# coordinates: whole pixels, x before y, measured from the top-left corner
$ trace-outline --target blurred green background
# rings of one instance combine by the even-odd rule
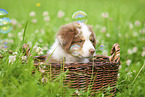
[[[22,45],[23,31],[25,27],[27,21],[28,21],[28,25],[26,30],[24,43],[32,44],[32,48],[36,44],[42,48],[46,48],[43,52],[44,55],[52,44],[55,38],[55,35],[59,29],[61,25],[72,22],[72,16],[74,12],[81,10],[87,13],[88,19],[87,25],[93,25],[93,29],[96,34],[97,44],[96,51],[97,49],[97,54],[109,55],[112,47],[114,43],[120,43],[121,63],[122,63],[120,67],[117,88],[117,92],[116,96],[131,97],[144,97],[145,95],[144,89],[145,89],[145,54],[145,0],[0,0],[0,8],[7,10],[12,21],[13,25],[13,30],[7,34],[0,33],[0,40],[5,39],[9,42],[9,49],[19,53],[17,54],[21,56],[22,52],[18,50],[20,49]],[[0,94],[1,97],[6,96],[51,96],[64,96],[61,90],[57,90],[60,84],[56,83],[51,83],[44,86],[37,83],[40,76],[35,77],[30,75],[31,71],[33,67],[33,62],[34,61],[30,60],[29,65],[23,67],[21,63],[21,59],[18,58],[16,62],[14,62],[15,66],[13,68],[9,68],[9,55],[6,55],[1,48],[1,54],[4,54],[5,58],[0,59]],[[99,50],[99,45],[104,44],[104,50],[102,51]],[[67,97],[72,93],[71,89],[66,96]],[[26,69],[31,69],[27,72],[21,72]],[[48,15],[44,16],[43,14],[47,11]],[[59,12],[63,15],[59,18]],[[107,14],[107,17],[104,17],[104,14]],[[29,76],[26,76],[28,72]],[[34,95],[31,95],[31,91]],[[42,95],[39,93],[41,91]],[[34,13],[35,15],[31,14]]]

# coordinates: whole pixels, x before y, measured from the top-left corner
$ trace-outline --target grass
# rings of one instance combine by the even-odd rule
[[[14,54],[10,54],[0,48],[0,54],[4,56],[4,58],[0,60],[0,97],[10,96],[11,97],[21,96],[28,97],[38,96],[61,97],[68,97],[72,93],[77,91],[77,90],[65,88],[62,87],[62,78],[58,79],[58,81],[54,82],[49,81],[45,84],[40,81],[41,75],[38,71],[35,76],[31,76],[31,71],[34,69],[32,57],[30,57],[27,64],[21,64],[22,59],[18,56],[24,56],[21,48],[23,43],[28,43],[32,45],[31,49],[36,45],[44,49],[42,54],[46,54],[47,51],[52,44],[55,38],[55,34],[56,34],[60,26],[70,22],[72,22],[71,16],[75,11],[82,10],[86,12],[88,16],[88,20],[87,24],[92,25],[95,33],[96,33],[97,45],[97,54],[109,54],[114,43],[120,43],[121,61],[121,66],[119,72],[117,87],[117,97],[144,97],[145,95],[144,89],[145,89],[145,54],[143,57],[143,52],[145,52],[145,13],[145,0],[90,0],[92,1],[86,0],[40,0],[2,0],[0,3],[0,7],[7,10],[9,12],[9,16],[11,20],[16,19],[17,23],[13,25],[13,30],[7,34],[0,33],[0,40],[4,40],[8,42],[7,46],[8,46],[7,50],[12,50],[18,53],[16,56],[16,60],[12,63],[9,63],[9,55],[14,56]],[[45,10],[49,12],[50,21],[46,22],[42,15]],[[62,18],[58,18],[57,14],[60,9],[66,14]],[[103,18],[102,15],[103,12],[109,12],[109,18]],[[100,52],[99,47],[100,43],[104,45],[104,50]],[[25,32],[25,38],[22,42],[23,36],[23,29],[25,29],[27,23],[27,28]],[[29,15],[33,10],[37,14],[33,17],[29,16]],[[33,51],[33,56],[38,55],[41,51],[37,52]],[[37,24],[32,22],[33,18],[37,20]],[[87,92],[82,95],[85,96],[89,95],[89,92]],[[63,90],[67,90],[66,94],[65,96]],[[98,96],[103,96],[103,94],[98,94]]]

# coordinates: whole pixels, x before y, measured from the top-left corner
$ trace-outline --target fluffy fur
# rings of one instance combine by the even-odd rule
[[[47,55],[48,62],[60,62],[65,59],[66,64],[67,63],[78,62],[85,62],[83,63],[89,62],[88,57],[90,57],[94,55],[95,54],[95,50],[96,42],[95,35],[92,29],[92,27],[83,23],[80,23],[80,28],[73,24],[75,23],[70,23],[65,25],[64,25],[60,27],[60,29],[57,34],[56,37],[54,44],[52,46],[49,51]],[[72,55],[70,49],[71,46],[73,45],[76,44],[80,45],[81,49],[79,51],[79,55],[77,56]]]

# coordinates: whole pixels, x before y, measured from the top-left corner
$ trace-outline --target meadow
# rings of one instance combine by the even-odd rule
[[[145,0],[0,0],[0,8],[7,10],[9,14],[9,18],[11,19],[13,28],[10,32],[6,34],[0,33],[0,57],[3,56],[3,59],[0,58],[0,97],[64,97],[70,97],[72,93],[76,92],[83,95],[79,97],[87,97],[91,94],[89,92],[81,93],[83,92],[73,89],[68,89],[67,87],[63,87],[62,80],[62,76],[66,74],[64,72],[60,78],[56,79],[59,81],[51,81],[47,80],[44,84],[45,79],[41,78],[41,73],[36,71],[36,76],[32,75],[32,70],[34,70],[33,59],[32,57],[27,58],[22,52],[22,45],[25,43],[29,44],[33,56],[40,55],[45,55],[50,47],[54,43],[55,36],[61,25],[72,22],[72,16],[74,12],[81,10],[87,13],[88,20],[87,25],[93,25],[93,29],[96,34],[97,43],[96,50],[96,54],[105,55],[110,56],[110,52],[113,44],[118,43],[120,46],[121,60],[121,64],[119,68],[118,81],[116,86],[117,90],[116,97],[145,97],[145,33]],[[104,46],[103,51],[99,50],[99,45],[103,44]],[[104,97],[103,93],[99,93],[97,97]],[[28,63],[22,64],[22,61],[28,60]],[[8,53],[10,49],[13,53]],[[3,43],[4,40],[7,43]],[[27,23],[27,28],[25,27]],[[66,92],[63,91],[66,90]]]

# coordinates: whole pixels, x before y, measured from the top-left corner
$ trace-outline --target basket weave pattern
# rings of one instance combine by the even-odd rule
[[[107,56],[97,55],[93,57],[95,58],[90,59],[90,62],[88,63],[75,63],[65,64],[55,63],[45,64],[46,68],[41,68],[40,63],[40,62],[44,62],[45,58],[45,56],[35,56],[35,59],[34,64],[37,69],[41,72],[41,70],[45,70],[44,75],[47,74],[51,74],[52,81],[54,79],[63,71],[69,70],[64,79],[64,85],[68,85],[71,88],[78,89],[82,89],[86,92],[89,87],[93,93],[97,93],[99,91],[97,90],[103,89],[108,87],[108,85],[111,87],[113,87],[110,92],[111,93],[115,94],[116,90],[115,86],[117,82],[118,68],[120,64],[120,48],[118,44],[114,44],[111,51],[111,57]],[[36,71],[33,71],[33,75],[35,72]]]

